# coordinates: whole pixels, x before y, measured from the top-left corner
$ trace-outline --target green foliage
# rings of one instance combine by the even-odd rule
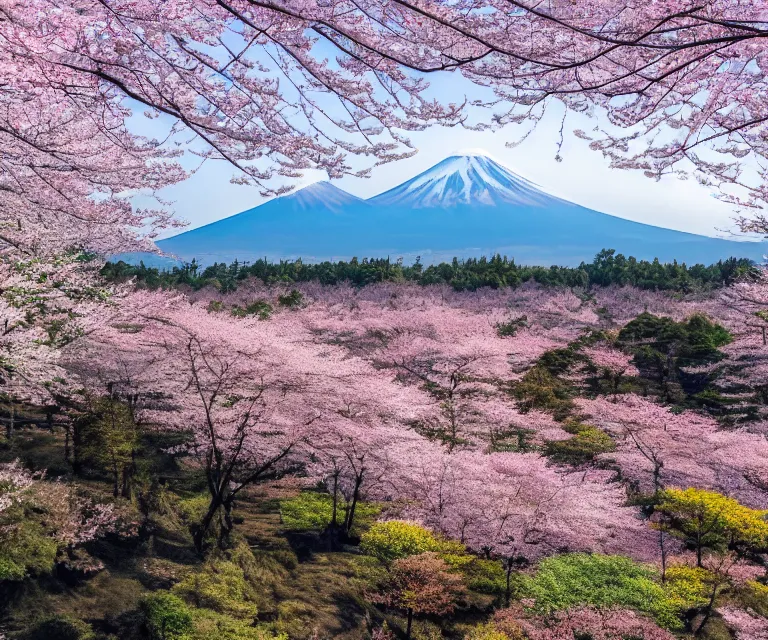
[[[210,503],[210,495],[206,493],[193,496],[179,500],[176,507],[184,523],[189,526],[194,526],[200,522],[208,510]]]
[[[501,288],[516,287],[525,282],[534,281],[545,286],[586,288],[595,285],[632,285],[643,289],[687,292],[696,289],[710,289],[728,285],[743,277],[754,277],[757,271],[750,260],[732,258],[709,266],[695,265],[690,267],[676,263],[663,264],[627,258],[613,250],[602,250],[591,263],[583,263],[575,268],[558,267],[522,266],[498,254],[492,257],[470,258],[425,267],[418,259],[411,265],[405,265],[399,260],[354,258],[348,262],[308,264],[300,260],[273,262],[258,260],[248,265],[235,262],[229,265],[217,263],[202,270],[194,260],[188,264],[165,271],[140,265],[132,266],[124,262],[106,263],[101,274],[111,281],[122,281],[135,278],[142,285],[152,289],[190,286],[195,289],[211,286],[223,292],[236,290],[239,282],[248,278],[259,278],[265,285],[315,281],[329,285],[347,282],[359,287],[378,282],[415,282],[422,285],[449,284],[456,290],[475,290],[482,287]]]
[[[0,526],[0,575],[0,581],[19,581],[31,575],[38,575],[50,572],[54,565],[58,549],[56,541],[49,536],[41,524],[28,518],[22,513],[17,513],[19,520],[9,526],[5,533]]]
[[[260,320],[268,320],[273,312],[273,306],[264,300],[256,300],[245,307],[241,307],[234,304],[231,310],[231,314],[236,317],[241,317],[256,316]]]
[[[113,492],[117,497],[121,484],[127,492],[129,478],[139,443],[140,433],[129,408],[124,404],[108,397],[90,399],[89,411],[77,421],[78,438],[81,443],[81,458],[88,461],[94,468],[110,474],[113,478]]]
[[[21,635],[21,640],[95,640],[96,636],[90,625],[83,621],[69,616],[62,616],[56,615],[42,620],[37,623],[30,629]]]
[[[390,563],[399,558],[430,552],[439,552],[443,547],[442,542],[430,531],[414,523],[392,520],[374,524],[361,538],[360,548],[365,553],[376,557],[383,562]]]
[[[574,369],[575,365],[583,365],[589,360],[579,350],[581,345],[578,341],[564,348],[553,349],[545,352],[537,361],[537,365],[543,368],[553,376],[557,376],[562,375]]]
[[[741,608],[754,610],[759,616],[768,617],[768,585],[752,580],[746,582],[739,591],[738,598]]]
[[[188,640],[193,630],[193,619],[191,611],[187,604],[177,596],[167,592],[160,591],[152,594],[143,599],[140,606],[151,640]]]
[[[496,452],[511,451],[523,453],[531,451],[535,449],[535,443],[532,441],[535,434],[535,430],[510,425],[508,429],[493,430],[489,435],[489,446],[490,452]]]
[[[471,556],[471,562],[464,563],[462,566],[457,567],[465,577],[465,580],[469,589],[476,592],[497,596],[503,596],[506,591],[506,572],[500,561],[482,558],[475,556]],[[448,562],[449,566],[454,566],[449,560]]]
[[[555,418],[563,419],[568,416],[573,407],[571,392],[567,384],[555,376],[543,366],[534,366],[526,373],[514,389],[514,393],[519,403],[520,408],[523,412],[535,409],[549,412],[553,414]]]
[[[194,629],[190,635],[190,640],[288,640],[288,636],[282,633],[274,634],[270,629],[263,626],[253,626],[252,622],[237,619],[206,609],[200,609],[192,611]]]
[[[697,549],[700,557],[702,548],[723,549],[729,546],[756,551],[768,550],[768,511],[754,510],[740,504],[737,500],[722,495],[718,493],[695,488],[682,489],[670,489],[661,493],[657,509],[668,518],[669,528],[675,533]]]
[[[678,366],[692,366],[721,359],[723,354],[718,349],[731,342],[732,338],[728,330],[701,314],[694,314],[679,323],[668,317],[660,317],[644,312],[625,326],[618,335],[618,344],[630,348],[634,348],[639,357],[638,366],[647,365],[654,352],[665,357],[675,357]]]
[[[485,623],[474,627],[464,636],[464,640],[509,640],[509,636],[505,633],[499,631],[493,623]]]
[[[678,609],[682,611],[706,605],[710,595],[710,589],[708,585],[712,581],[713,575],[705,569],[697,567],[679,566],[672,566],[667,568],[664,586],[668,597]]]
[[[333,513],[333,499],[331,495],[312,491],[306,491],[293,498],[280,501],[280,510],[282,523],[286,529],[296,531],[323,530],[331,524]],[[353,525],[353,533],[358,533],[368,528],[381,511],[381,506],[374,503],[358,502],[355,511],[355,521]],[[337,517],[339,521],[343,518],[343,502],[338,505]]]
[[[570,439],[547,442],[544,449],[544,454],[554,461],[561,464],[582,465],[593,461],[598,455],[614,451],[617,446],[608,434],[593,426],[579,423],[571,423],[564,426],[567,431],[575,435]]]
[[[583,605],[602,607],[622,607],[636,609],[655,618],[659,624],[667,628],[679,628],[681,624],[679,617],[679,609],[657,580],[655,572],[625,557],[594,554],[574,553],[550,557],[542,561],[535,576],[522,578],[521,588],[524,595],[535,600],[533,607],[537,613],[548,614]]]
[[[653,384],[652,392],[657,394],[666,402],[708,407],[722,414],[727,408],[721,399],[705,394],[714,374],[689,373],[684,371],[684,367],[694,367],[716,363],[725,356],[719,349],[733,340],[728,330],[701,314],[694,314],[681,322],[665,317],[658,317],[646,312],[639,315],[622,329],[618,336],[617,345],[634,355],[634,362],[642,377]]]
[[[278,303],[282,306],[290,308],[296,308],[301,306],[303,302],[303,295],[299,291],[294,289],[289,292],[289,293],[278,296]]]
[[[515,336],[518,330],[527,326],[527,316],[523,315],[522,317],[512,319],[506,322],[500,322],[495,325],[497,332],[500,337],[511,337]]]
[[[206,608],[239,619],[253,619],[257,614],[257,608],[254,602],[256,596],[251,587],[245,579],[243,569],[231,562],[212,560],[206,563],[200,570],[190,573],[180,582],[173,587],[171,592],[198,608]]]

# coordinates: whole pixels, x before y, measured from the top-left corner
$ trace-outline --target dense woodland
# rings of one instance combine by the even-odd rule
[[[424,268],[442,282],[424,282],[420,268],[382,262],[314,266],[292,263],[238,267],[162,272],[117,263],[101,268],[108,280],[140,279],[130,304],[112,309],[109,321],[63,344],[61,378],[46,383],[48,402],[37,404],[4,394],[0,466],[0,629],[11,639],[136,640],[383,638],[491,640],[759,639],[768,628],[768,346],[768,291],[761,269],[737,260],[699,268],[637,262],[604,251],[593,263],[574,270],[526,268],[497,258]],[[322,284],[311,273],[339,273],[374,274],[378,282]],[[585,278],[590,286],[539,283],[547,275]],[[456,286],[495,273],[496,287]],[[386,268],[399,272],[386,282]]]
[[[425,266],[418,259],[410,265],[388,259],[353,259],[349,262],[305,263],[299,260],[275,263],[260,259],[252,264],[235,262],[229,265],[219,263],[201,269],[195,261],[184,266],[164,270],[121,262],[106,264],[101,273],[110,280],[135,279],[140,285],[152,288],[164,288],[187,285],[195,289],[211,286],[225,292],[236,290],[239,282],[251,278],[257,278],[266,285],[316,281],[326,285],[349,283],[357,287],[379,282],[414,282],[422,285],[449,284],[457,291],[518,286],[531,281],[548,286],[588,288],[592,286],[629,285],[644,289],[689,292],[695,289],[714,288],[731,284],[742,279],[759,276],[759,272],[750,260],[733,258],[708,266],[653,262],[622,256],[610,248],[600,252],[591,263],[583,263],[577,268],[528,266],[517,265],[514,260],[498,255],[476,259],[472,258]]]

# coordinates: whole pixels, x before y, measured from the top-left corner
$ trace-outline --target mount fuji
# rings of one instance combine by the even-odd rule
[[[400,185],[371,199],[371,203],[386,207],[391,206],[414,208],[449,207],[461,205],[496,206],[507,204],[525,207],[529,206],[546,207],[553,199],[536,185],[513,173],[487,156],[476,153],[448,157],[423,173]]]
[[[203,265],[225,261],[249,261],[265,257],[271,260],[299,258],[312,262],[363,257],[401,257],[410,262],[420,255],[426,263],[498,253],[515,258],[519,263],[572,266],[592,259],[599,250],[607,248],[642,259],[707,264],[733,256],[760,261],[768,249],[766,243],[732,241],[681,232],[638,223],[592,210],[553,196],[485,155],[463,154],[450,157],[400,185],[365,201],[326,182],[317,183],[244,212],[158,242],[159,249],[187,262],[194,258]]]

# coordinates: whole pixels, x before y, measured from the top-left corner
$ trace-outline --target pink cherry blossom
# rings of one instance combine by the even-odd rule
[[[666,408],[649,400],[631,394],[612,398],[578,399],[577,404],[592,423],[607,431],[616,439],[618,451],[605,456],[614,458],[619,465],[623,476],[648,493],[654,490],[655,481],[664,486],[709,488],[737,498],[755,508],[765,508],[768,503],[768,493],[758,480],[768,472],[768,441],[765,436],[743,429],[729,430],[721,428],[714,419],[693,412],[673,413]]]
[[[602,610],[593,608],[579,608],[555,614],[555,621],[536,621],[524,618],[519,620],[531,640],[570,640],[583,634],[588,634],[595,640],[621,640],[630,637],[640,640],[673,640],[674,636],[669,632],[658,627],[654,622],[631,610],[615,609]]]
[[[733,606],[725,606],[718,609],[718,611],[729,627],[735,631],[737,640],[764,640],[768,639],[768,619],[758,615],[756,613],[739,609]]]

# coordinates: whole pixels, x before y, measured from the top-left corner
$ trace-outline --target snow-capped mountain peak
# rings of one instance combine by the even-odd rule
[[[333,210],[338,210],[353,205],[365,204],[365,201],[335,186],[327,181],[320,181],[311,184],[283,197],[288,198],[292,201],[294,205],[303,210],[324,207]]]
[[[558,200],[544,192],[534,184],[501,165],[482,152],[466,152],[461,155],[451,156],[410,180],[369,200],[372,204],[383,205],[407,206],[411,208],[451,207],[459,205],[498,205],[506,203],[529,206],[543,206]]]

